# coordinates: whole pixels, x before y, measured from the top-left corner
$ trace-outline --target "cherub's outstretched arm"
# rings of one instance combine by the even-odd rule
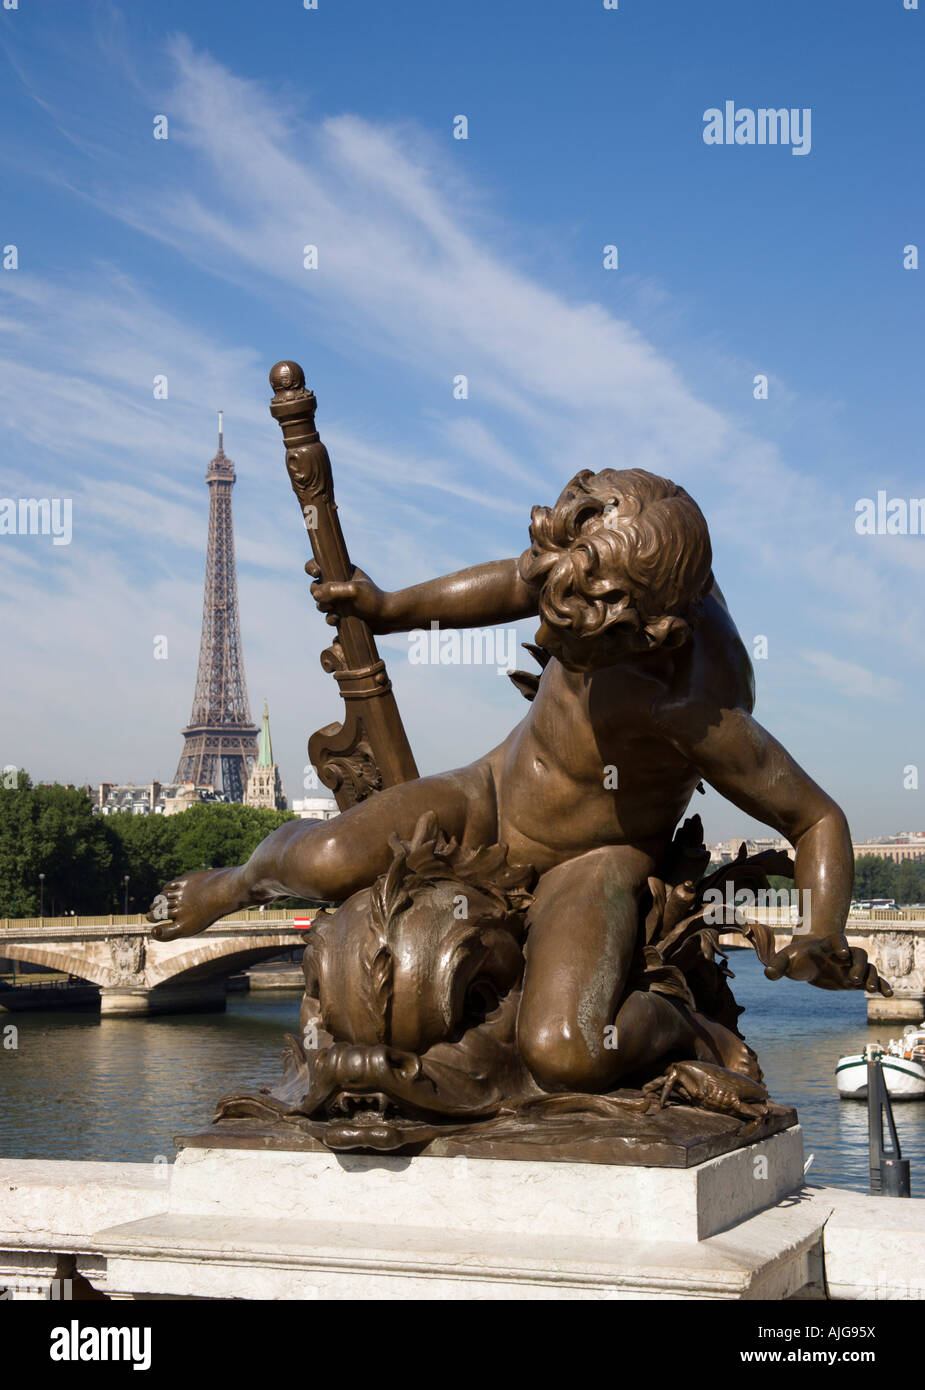
[[[682,733],[672,740],[721,794],[746,813],[779,831],[796,848],[794,877],[803,919],[790,945],[776,954],[767,972],[772,979],[785,975],[831,989],[858,989],[890,991],[860,948],[849,948],[844,932],[853,886],[854,862],[849,826],[842,811],[785,750],[744,708],[728,709],[691,740]]]
[[[435,621],[445,628],[488,626],[537,615],[536,596],[520,577],[516,558],[484,563],[395,592],[382,591],[359,568],[348,582],[321,582],[315,561],[306,567],[316,578],[312,593],[320,610],[328,615],[328,622],[334,624],[339,617],[355,616],[363,619],[376,634],[408,631]]]

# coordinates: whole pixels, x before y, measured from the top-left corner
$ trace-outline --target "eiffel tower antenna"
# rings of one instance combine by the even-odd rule
[[[234,464],[225,454],[223,446],[223,411],[219,411],[218,450],[205,473],[210,495],[208,539],[201,639],[195,693],[189,725],[183,730],[184,744],[175,778],[176,782],[221,787],[229,801],[242,801],[250,770],[257,753],[257,728],[253,723],[248,699],[239,625],[231,493],[236,478]]]

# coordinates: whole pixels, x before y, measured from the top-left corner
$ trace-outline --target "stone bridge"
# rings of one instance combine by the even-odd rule
[[[150,936],[151,927],[142,916],[80,918],[0,919],[0,957],[46,966],[99,986],[102,1013],[137,1014],[223,1008],[228,977],[305,942],[305,931],[293,927],[293,916],[312,918],[314,910],[283,913],[270,907],[262,913],[252,909],[215,924],[199,936],[161,944]],[[895,910],[848,918],[847,932],[850,943],[861,947],[895,990],[892,1000],[868,995],[868,1021],[921,1021],[925,1013],[925,916]],[[755,916],[768,922],[782,946],[791,939],[792,928],[786,924],[785,914],[774,909],[755,909]],[[727,945],[749,945],[738,933],[724,933],[720,940]]]
[[[151,937],[151,925],[141,916],[80,918],[0,919],[0,957],[27,964],[41,965],[73,976],[99,987],[102,1014],[143,1014],[223,1009],[228,977],[305,942],[306,930],[293,928],[293,916],[312,918],[314,911],[274,912],[247,911],[213,925],[200,935],[163,943]],[[4,996],[6,1007],[16,1009],[15,989]]]
[[[877,995],[867,995],[868,1022],[886,1021],[921,1022],[925,1013],[925,914],[898,909],[871,912],[868,916],[849,916],[846,932],[850,945],[864,949],[877,970],[893,986],[894,994],[890,1000]],[[755,909],[753,915],[773,928],[779,946],[786,945],[792,938],[792,927],[781,922],[782,915],[774,909]],[[750,945],[745,939],[734,932],[721,935],[721,943],[728,945]]]

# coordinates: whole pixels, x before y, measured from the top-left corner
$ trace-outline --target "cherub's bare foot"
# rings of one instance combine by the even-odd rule
[[[146,919],[157,924],[151,934],[158,940],[165,941],[197,934],[222,917],[242,906],[240,868],[233,867],[198,871],[167,883],[155,899]]]
[[[757,1081],[761,1079],[761,1072],[756,1058],[743,1040],[730,1030],[698,1013],[691,1013],[696,1033],[695,1054],[698,1060],[709,1062],[717,1062],[725,1068],[749,1077]]]

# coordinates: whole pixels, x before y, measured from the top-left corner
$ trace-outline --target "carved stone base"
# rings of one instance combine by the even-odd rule
[[[181,1151],[173,1173],[169,1209],[196,1216],[272,1218],[349,1226],[368,1223],[395,1230],[464,1231],[479,1244],[481,1238],[539,1234],[602,1241],[619,1238],[701,1242],[780,1201],[802,1183],[803,1148],[800,1127],[796,1127],[684,1170],[636,1165],[615,1167],[549,1161],[419,1156],[409,1158],[288,1151],[265,1152],[188,1146]]]
[[[925,1200],[887,1201],[838,1188],[799,1189],[802,1153],[796,1129],[687,1170],[446,1159],[184,1150],[176,1164],[0,1160],[0,1295],[9,1298],[80,1296],[81,1276],[110,1298],[345,1300],[441,1300],[779,1299],[829,1296],[844,1299],[921,1299]]]
[[[433,1125],[406,1120],[399,1121],[406,1143],[396,1149],[391,1127],[385,1147],[391,1154],[535,1161],[554,1161],[662,1168],[689,1168],[797,1125],[796,1111],[788,1107],[768,1116],[757,1132],[741,1119],[680,1105],[645,1113],[631,1108],[608,1116],[570,1113],[535,1115],[522,1111],[478,1123]],[[244,1149],[378,1153],[376,1122],[321,1121],[294,1115],[275,1119],[241,1118],[221,1119],[206,1131],[176,1138],[177,1148]],[[630,1100],[640,1093],[624,1093]]]

